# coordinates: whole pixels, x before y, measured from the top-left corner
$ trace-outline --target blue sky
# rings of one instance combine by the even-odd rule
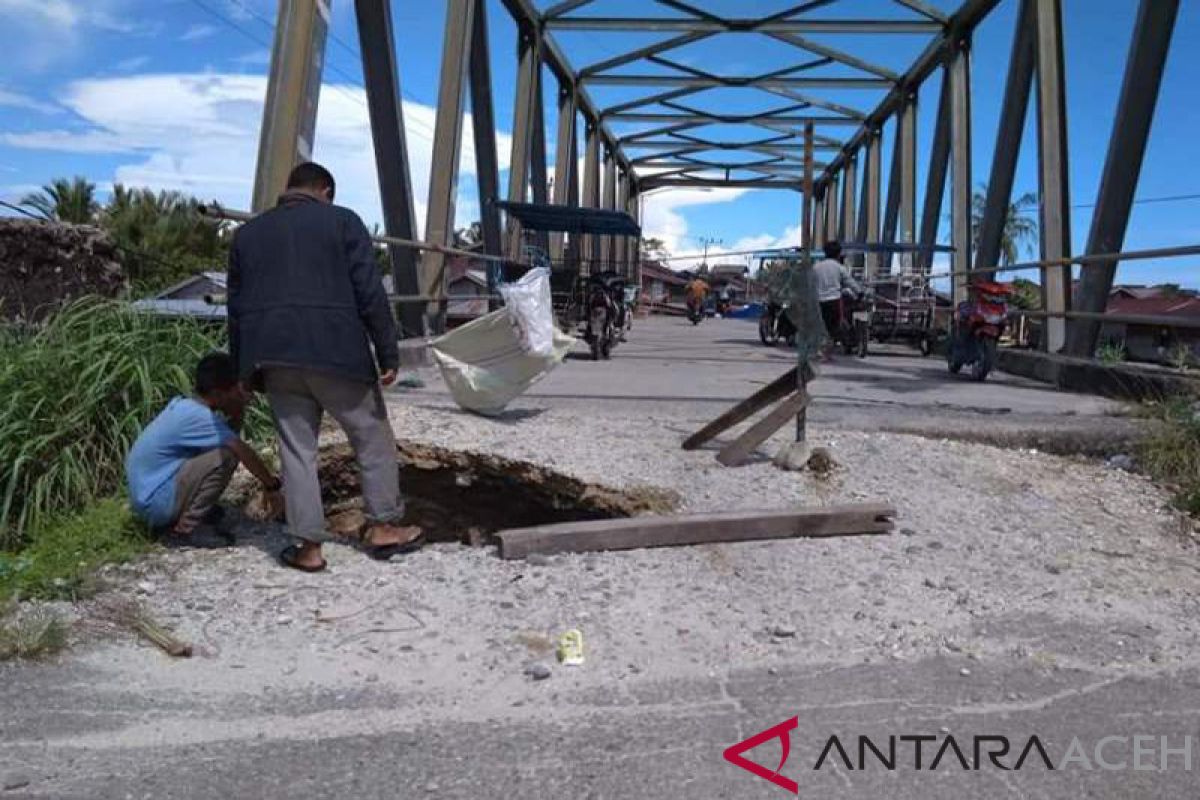
[[[0,45],[7,56],[0,72],[0,199],[12,201],[55,176],[83,174],[107,189],[113,182],[179,189],[239,207],[248,207],[275,1],[258,0],[0,0]],[[1083,206],[1095,200],[1137,3],[1133,0],[1064,0],[1072,204]],[[660,192],[647,199],[646,234],[663,237],[675,252],[694,252],[702,237],[720,238],[725,249],[795,243],[800,211],[799,196],[790,192]],[[317,135],[317,157],[336,169],[343,199],[371,222],[380,218],[351,0],[334,0],[334,21]],[[1200,128],[1200,0],[1184,0],[1138,195],[1142,198],[1200,194],[1196,133]],[[423,221],[445,6],[436,0],[403,0],[393,4],[419,217]],[[974,181],[987,180],[1012,36],[1016,1],[1006,0],[975,34],[973,64]],[[712,73],[763,72],[805,59],[799,52],[755,34],[722,36],[678,50],[670,57]],[[1136,205],[1126,248],[1162,247],[1200,242],[1200,200]],[[515,65],[515,26],[497,1],[489,0],[494,87],[502,166],[507,164]],[[841,34],[811,37],[901,72],[927,41],[922,35],[896,35],[881,44]],[[665,34],[560,33],[559,41],[576,66],[592,63],[627,48],[661,40]],[[1164,280],[1200,286],[1200,258],[1175,262],[1124,266],[1118,279],[1131,284]],[[743,111],[787,105],[784,99],[715,90],[684,100],[703,108]],[[916,18],[890,0],[842,0],[813,14],[818,18],[880,15]],[[784,0],[696,0],[705,9],[737,16],[762,16],[792,5]],[[936,78],[923,88],[919,108],[919,165],[922,185],[939,85]],[[1031,113],[1016,182],[1016,194],[1037,190],[1037,160]],[[477,212],[469,135],[460,185],[459,221],[468,222]],[[597,0],[576,15],[620,16],[655,8],[637,0]],[[811,94],[866,110],[877,104],[882,92],[862,90]],[[1076,251],[1084,247],[1092,209],[1079,206],[1071,216]],[[603,105],[652,92],[599,87],[592,92]],[[848,135],[852,128],[830,128],[829,135]],[[661,68],[644,65],[626,71],[655,72]],[[935,0],[933,4],[949,10],[952,0]],[[836,65],[824,74],[850,74]],[[891,149],[885,146],[885,177]]]

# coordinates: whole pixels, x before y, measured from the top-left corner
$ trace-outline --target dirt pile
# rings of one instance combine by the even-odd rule
[[[106,233],[97,228],[31,220],[0,219],[0,319],[11,321],[38,321],[66,302],[84,295],[115,296],[128,285],[118,259],[116,246]]]

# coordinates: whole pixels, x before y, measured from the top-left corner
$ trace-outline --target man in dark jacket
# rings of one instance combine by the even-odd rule
[[[320,165],[308,163],[296,167],[277,206],[242,226],[235,235],[229,259],[228,304],[231,352],[245,386],[266,392],[279,434],[286,510],[290,532],[301,541],[281,553],[282,564],[308,572],[325,569],[320,545],[328,540],[317,472],[318,438],[322,413],[327,410],[345,431],[358,459],[369,527],[362,538],[372,556],[383,560],[421,545],[421,530],[398,525],[405,512],[400,494],[395,444],[380,387],[394,383],[399,362],[396,326],[376,264],[371,238],[362,221],[350,210],[333,205],[336,184],[332,175]]]

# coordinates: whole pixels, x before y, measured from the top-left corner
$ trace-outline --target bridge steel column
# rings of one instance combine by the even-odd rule
[[[870,173],[870,154],[869,143],[863,146],[862,163],[863,178],[859,190],[859,197],[856,224],[854,235],[856,241],[866,243],[868,235],[868,216]],[[852,255],[850,261],[850,268],[852,275],[856,280],[865,281],[867,255],[861,252]]]
[[[950,83],[948,73],[944,70],[938,106],[923,208],[919,243],[923,248],[918,255],[919,270],[927,276],[932,272],[933,262],[932,248],[937,242],[937,236],[940,224],[950,157]]]
[[[1068,138],[1061,0],[1036,0],[1035,20],[1038,87],[1038,111],[1040,224],[1040,251],[1042,260],[1062,259],[1071,256]],[[1065,313],[1070,307],[1072,268],[1067,265],[1041,269],[1043,308],[1050,313]],[[1059,352],[1066,346],[1067,320],[1061,317],[1046,317],[1041,347],[1049,352]]]
[[[469,70],[473,134],[482,238],[484,251],[487,255],[501,256],[503,252],[503,233],[497,201],[499,197],[499,173],[492,93],[486,0],[475,0],[474,21],[472,31]],[[489,311],[499,307],[497,282],[502,276],[501,264],[490,261],[487,268],[488,283]]]
[[[577,107],[575,95],[571,88],[560,83],[558,95],[558,115],[555,156],[555,171],[553,201],[555,205],[578,205],[577,197],[572,201],[572,182],[575,178],[574,173],[577,169]],[[565,233],[555,232],[550,234],[550,254],[553,262],[560,263],[565,257]]]
[[[425,241],[444,246],[453,246],[455,210],[461,151],[464,101],[470,58],[476,0],[448,0],[445,33],[431,166],[427,220],[424,235]],[[446,255],[433,251],[422,253],[420,273],[422,295],[439,296],[444,294]],[[445,324],[445,301],[430,301],[426,307],[426,328],[433,333],[443,333]]]
[[[640,228],[641,220],[641,204],[639,188],[634,176],[630,172],[628,185],[629,191],[626,206],[626,210],[638,225]],[[636,286],[641,287],[641,260],[640,237],[629,237],[630,275]]]
[[[518,56],[519,60],[513,119],[512,145],[509,175],[508,198],[509,202],[526,202],[533,158],[534,119],[537,108],[537,99],[541,92],[540,77],[540,39],[534,27],[518,23]],[[522,233],[520,223],[515,219],[509,216],[507,254],[508,258],[515,261],[522,261]]]
[[[628,236],[614,236],[615,256],[614,255],[615,269],[623,276],[631,280],[629,248],[632,237]],[[630,176],[623,170],[618,170],[616,200],[615,209],[628,213],[630,186]]]
[[[254,212],[259,213],[273,206],[285,189],[289,174],[298,163],[311,160],[331,9],[331,0],[280,0],[261,131],[252,206]]]
[[[534,98],[530,148],[530,178],[532,202],[541,205],[548,204],[548,177],[543,88],[542,65],[539,46],[539,58],[537,62],[536,92]],[[538,230],[535,234],[535,244],[545,253],[549,253],[549,232]]]
[[[825,221],[825,240],[836,240],[838,236],[839,202],[839,187],[842,181],[842,176],[838,171],[830,175],[828,180],[824,208],[826,216]]]
[[[601,139],[597,122],[585,116],[585,148],[581,206],[588,208],[596,208],[600,207],[601,179],[600,159]],[[593,274],[601,256],[601,237],[594,235],[584,235],[583,239],[582,256],[587,265],[587,274]]]
[[[867,144],[867,168],[865,184],[866,202],[865,214],[866,220],[866,242],[876,244],[880,243],[881,225],[882,181],[882,133],[878,128],[870,132]],[[880,270],[881,256],[877,253],[868,253],[865,259],[864,279],[869,281],[875,278]]]
[[[384,228],[388,236],[409,240],[416,240],[415,212],[403,112],[401,85],[397,61],[390,0],[356,0],[355,5],[377,173],[380,189]],[[395,290],[402,295],[421,295],[421,284],[418,272],[418,252],[412,249],[388,246]],[[421,337],[425,334],[423,303],[401,303],[398,312],[401,338]]]
[[[971,91],[970,68],[970,37],[966,34],[956,44],[950,59],[948,74],[950,86],[951,112],[951,205],[952,234],[951,243],[955,250],[952,259],[954,273],[969,271],[972,260],[972,232],[971,228],[972,194],[971,171]],[[966,276],[956,274],[951,278],[954,304],[967,300],[969,281]]]
[[[815,183],[813,189],[812,248],[817,251],[825,244],[825,183]]]
[[[1141,0],[1115,119],[1086,250],[1087,255],[1121,252],[1161,85],[1166,60],[1179,8],[1179,0]],[[1118,263],[1084,267],[1077,311],[1102,313],[1106,308]],[[1100,333],[1100,320],[1072,320],[1069,332],[1068,354],[1085,358],[1093,355]]]
[[[601,207],[606,210],[616,210],[617,187],[616,186],[617,177],[616,158],[615,153],[611,151],[606,151],[603,159],[604,176]],[[617,241],[617,237],[610,235],[604,235],[600,237],[601,243],[601,260],[606,270],[612,269],[614,260]]]
[[[857,154],[850,154],[845,161],[844,176],[841,201],[842,206],[839,229],[839,239],[844,242],[852,240],[857,230],[856,207],[856,199],[855,194],[858,188],[857,163]]]
[[[802,201],[801,214],[801,248],[805,251],[813,250],[815,237],[814,224],[814,140],[815,126],[809,122],[804,128]]]
[[[898,110],[896,121],[884,214],[883,227],[881,239],[887,245],[895,244],[901,203],[902,157],[904,143],[900,120],[900,113]],[[880,254],[879,265],[884,274],[890,274],[893,254]]]
[[[901,109],[898,120],[898,132],[900,137],[899,180],[899,238],[902,243],[912,244],[916,242],[917,232],[917,111],[918,95],[914,89]],[[911,273],[915,271],[915,253],[900,254],[901,271]]]
[[[984,211],[978,234],[974,268],[987,271],[980,276],[990,280],[994,277],[993,269],[1002,263],[1001,249],[1005,225],[1008,219],[1014,180],[1026,118],[1035,64],[1034,19],[1033,0],[1021,0],[1017,18],[1005,90],[1002,103]]]

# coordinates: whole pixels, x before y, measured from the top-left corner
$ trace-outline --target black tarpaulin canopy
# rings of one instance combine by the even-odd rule
[[[524,228],[531,230],[603,235],[641,236],[641,229],[629,214],[621,211],[590,208],[580,208],[560,205],[523,203],[502,201],[495,205],[518,220]]]

